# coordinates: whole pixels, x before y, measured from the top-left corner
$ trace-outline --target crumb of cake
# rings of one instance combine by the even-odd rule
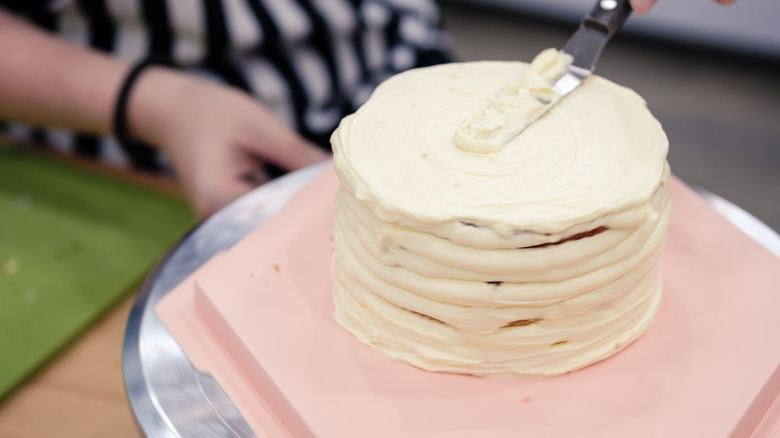
[[[524,399],[523,397],[522,403],[529,403],[533,400],[532,399],[531,397],[525,397]]]
[[[11,257],[4,263],[3,268],[3,272],[8,276],[14,276],[19,272],[21,268],[21,264],[18,258],[14,257]]]
[[[530,319],[526,319],[513,321],[503,326],[504,328],[511,327],[520,327],[527,326],[533,324],[542,320],[542,318],[532,318]]]
[[[276,273],[280,273],[280,268],[278,264],[274,264],[274,269]]]
[[[410,310],[408,311],[412,313],[421,317],[429,320],[435,322],[445,325],[447,324],[442,321],[427,315],[414,311]]]
[[[608,228],[604,226],[601,226],[591,230],[579,233],[573,235],[557,241],[553,242],[548,242],[531,246],[517,248],[520,249],[525,249],[542,248],[554,245],[562,244],[570,241],[574,241],[579,240],[597,235],[602,233],[608,230]]]
[[[21,193],[14,196],[12,200],[12,204],[11,204],[14,208],[21,209],[26,209],[30,207],[32,203],[30,196],[24,193]]]

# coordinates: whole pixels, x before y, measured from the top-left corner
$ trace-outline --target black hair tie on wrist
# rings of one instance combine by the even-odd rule
[[[128,72],[120,89],[118,97],[115,105],[113,121],[113,132],[116,139],[122,148],[128,155],[134,167],[145,170],[155,171],[160,169],[160,165],[157,159],[155,149],[139,141],[133,140],[129,131],[127,120],[127,109],[128,103],[133,87],[142,74],[147,68],[157,65],[170,67],[171,63],[152,58],[148,58],[139,62]]]

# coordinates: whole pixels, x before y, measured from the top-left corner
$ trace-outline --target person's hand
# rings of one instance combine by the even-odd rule
[[[236,198],[270,179],[263,168],[263,163],[271,162],[287,170],[294,170],[328,159],[328,153],[304,140],[255,99],[239,90],[172,70],[154,67],[143,73],[132,92],[128,108],[128,120],[130,132],[142,140],[161,148],[168,155],[182,185],[199,216],[207,216]]]
[[[208,215],[269,178],[263,170],[263,163],[272,162],[287,170],[293,170],[327,159],[330,155],[308,143],[287,127],[255,99],[236,89],[172,69],[152,67],[142,73],[131,91],[126,110],[127,125],[131,136],[162,149],[168,156],[186,193],[200,216]],[[78,132],[88,132],[103,135],[110,134],[118,90],[131,67],[127,61],[69,43],[35,27],[0,8],[0,99],[0,118],[41,126],[54,126]]]
[[[657,1],[658,0],[630,0],[631,6],[634,12],[640,14],[644,14],[650,11]],[[713,0],[719,3],[725,5],[733,3],[736,0]]]

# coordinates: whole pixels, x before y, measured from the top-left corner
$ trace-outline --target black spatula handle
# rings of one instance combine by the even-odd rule
[[[632,11],[629,0],[599,0],[597,4],[585,18],[583,22],[584,25],[604,33],[610,38],[617,32],[626,20]]]

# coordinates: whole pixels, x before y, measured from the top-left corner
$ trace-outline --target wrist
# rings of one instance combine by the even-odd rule
[[[169,142],[167,138],[172,130],[172,123],[177,114],[176,107],[176,102],[182,94],[188,80],[187,76],[171,68],[158,65],[151,65],[145,67],[133,83],[124,103],[124,135],[129,139],[143,142],[162,149]]]

